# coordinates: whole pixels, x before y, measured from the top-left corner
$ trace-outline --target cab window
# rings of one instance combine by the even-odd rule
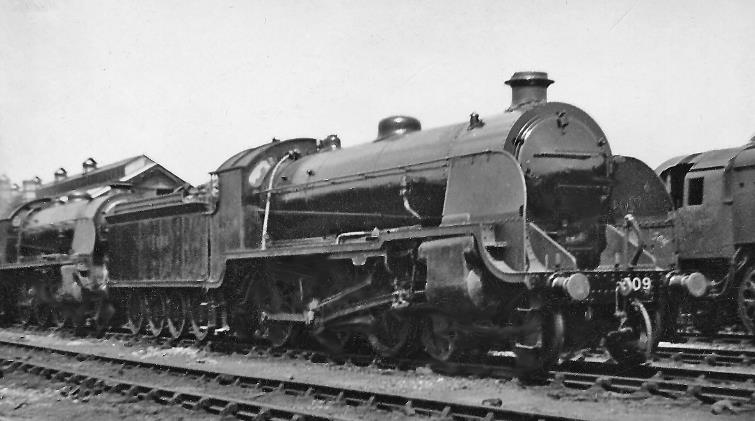
[[[248,179],[248,184],[254,188],[260,188],[268,172],[273,166],[273,157],[268,158],[268,159],[261,161],[251,170]]]
[[[688,196],[687,205],[699,205],[703,203],[704,177],[699,177],[697,178],[690,178],[688,181]]]

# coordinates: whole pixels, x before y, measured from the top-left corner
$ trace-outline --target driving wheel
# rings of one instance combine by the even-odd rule
[[[377,354],[384,357],[395,357],[404,351],[411,345],[416,344],[416,338],[417,328],[415,320],[411,318],[402,316],[391,310],[383,311],[377,318],[375,322],[371,327],[368,339],[372,347]]]
[[[440,315],[431,315],[425,319],[422,327],[421,340],[424,351],[431,357],[439,361],[446,362],[452,361],[458,358],[461,354],[459,340],[457,332],[453,330],[451,322],[446,316]]]
[[[269,314],[297,312],[297,310],[300,306],[298,296],[294,288],[285,289],[285,285],[268,280],[263,282],[262,287],[259,291],[254,300],[257,308],[264,314]],[[260,326],[261,336],[269,341],[274,348],[281,347],[293,342],[300,330],[299,326],[296,326],[294,322],[270,320],[265,320],[263,316]]]

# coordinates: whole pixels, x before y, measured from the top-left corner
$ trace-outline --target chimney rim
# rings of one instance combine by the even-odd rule
[[[519,86],[524,86],[528,85],[533,86],[541,86],[546,87],[554,83],[554,80],[549,79],[547,72],[539,71],[520,71],[514,73],[509,80],[505,81],[505,84],[512,87]]]

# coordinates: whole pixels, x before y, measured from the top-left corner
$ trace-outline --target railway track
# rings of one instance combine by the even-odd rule
[[[58,381],[65,381],[90,390],[116,392],[165,404],[172,404],[222,415],[233,415],[240,419],[334,420],[361,419],[365,414],[334,416],[316,410],[296,409],[286,406],[260,402],[259,398],[272,393],[310,401],[315,400],[367,410],[377,409],[389,413],[422,418],[457,420],[522,420],[569,421],[578,419],[544,414],[521,412],[481,405],[467,405],[428,399],[408,398],[400,395],[370,392],[354,389],[336,387],[308,382],[287,381],[242,375],[231,375],[207,369],[200,369],[75,351],[3,339],[0,346],[7,349],[22,350],[26,353],[23,358],[0,358],[0,367],[4,370],[22,370]],[[166,386],[165,376],[186,378],[211,385],[215,393],[187,392],[181,388]],[[61,357],[71,362],[75,361],[99,364],[111,368],[103,374],[103,370],[72,368],[60,362]],[[129,369],[139,369],[153,374],[143,377],[151,380],[138,380],[130,376],[117,375]],[[246,395],[253,398],[229,397],[228,391],[222,389],[231,387],[248,390]]]
[[[672,400],[689,399],[713,405],[719,402],[731,403],[743,410],[755,410],[755,370],[741,372],[725,367],[679,367],[676,360],[673,364],[659,364],[642,366],[630,371],[622,371],[615,365],[591,361],[569,361],[561,365],[559,370],[550,373],[547,383],[552,394],[586,393],[610,393],[640,398],[654,396]],[[278,350],[257,346],[220,342],[204,344],[207,348],[225,353],[243,354],[248,358],[272,358],[306,360],[314,364],[345,365],[371,370],[417,370],[428,365],[427,360],[399,359],[376,359],[371,356],[360,354],[333,356],[310,350]],[[430,364],[432,370],[443,374],[511,379],[515,374],[512,369],[502,365],[506,358],[486,358],[484,362],[459,364]],[[436,403],[422,402],[413,399],[411,406],[422,408],[423,413],[438,415],[451,415],[450,410]],[[160,339],[137,338],[111,334],[112,340],[142,341],[147,345],[166,347],[171,345]],[[407,404],[407,399],[394,396],[389,399],[389,407],[399,408]],[[35,349],[33,345],[2,340],[1,345]],[[453,412],[452,419],[468,419],[461,410]],[[352,398],[354,402],[374,400],[379,398],[360,396]],[[54,352],[76,354],[78,353],[55,348]],[[312,385],[296,385],[299,391],[305,390]],[[339,392],[330,391],[329,396],[338,396]],[[513,419],[499,417],[495,414],[493,419]],[[104,358],[92,354],[89,358]],[[205,377],[216,374],[204,373]],[[192,344],[188,341],[182,345]]]
[[[751,367],[755,362],[755,348],[734,349],[728,348],[705,346],[685,346],[672,344],[659,347],[655,354],[656,358],[665,359],[680,363],[693,364],[704,364],[710,366],[743,367]]]

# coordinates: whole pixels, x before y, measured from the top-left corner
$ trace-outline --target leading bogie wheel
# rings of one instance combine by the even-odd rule
[[[642,364],[651,358],[653,350],[653,328],[649,314],[644,306],[640,301],[634,299],[626,306],[626,316],[621,322],[618,330],[610,333],[606,339],[606,346],[612,358],[622,365],[631,366]]]
[[[175,291],[170,291],[166,296],[166,303],[167,317],[166,319],[168,332],[173,339],[177,339],[186,334],[189,316],[188,313],[189,303],[189,299],[183,292]]]
[[[133,291],[128,297],[126,305],[127,317],[127,321],[126,328],[134,335],[139,334],[145,323],[145,316],[146,308],[145,297],[141,291]]]
[[[523,330],[514,347],[514,352],[516,356],[516,365],[519,377],[529,381],[542,381],[552,366],[558,363],[564,345],[565,325],[564,317],[560,311],[538,308],[528,308],[520,310],[522,314],[521,326],[534,328]]]
[[[738,314],[744,326],[749,332],[751,334],[755,334],[755,267],[748,270],[738,288]]]

